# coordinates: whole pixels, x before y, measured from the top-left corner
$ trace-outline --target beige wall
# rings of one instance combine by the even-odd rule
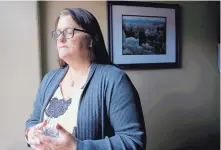
[[[0,84],[1,82],[0,91],[1,95],[0,124],[0,150],[23,150],[27,149],[24,139],[24,125],[26,120],[30,113],[33,101],[36,94],[37,87],[39,86],[40,78],[40,71],[39,42],[38,35],[37,12],[37,2],[0,2],[0,16],[1,20],[0,27],[0,50],[1,52],[0,57],[1,73]]]
[[[178,2],[183,8],[181,35],[182,37],[182,54],[183,69],[153,70],[126,71],[137,88],[140,95],[143,108],[148,136],[147,146],[148,150],[170,150],[177,147],[187,141],[196,138],[202,137],[207,134],[219,131],[219,74],[217,70],[217,42],[216,44],[217,31],[216,20],[214,19],[215,13],[208,2]],[[32,105],[40,79],[41,70],[45,73],[57,67],[56,58],[56,49],[54,41],[52,41],[50,33],[54,26],[54,21],[60,10],[66,7],[82,7],[87,9],[93,13],[97,18],[100,24],[107,46],[107,11],[105,2],[40,2],[40,17],[41,37],[38,39],[38,33],[37,6],[36,2],[0,2],[1,33],[0,38],[1,42],[0,46],[1,50],[0,61],[3,69],[1,72],[1,102],[0,117],[1,121],[0,128],[0,150],[27,150],[23,136],[24,123],[32,109]],[[39,58],[39,49],[41,49],[42,54]],[[42,61],[43,68],[39,67]],[[41,41],[41,47],[37,44]],[[15,31],[13,27],[17,27]]]
[[[218,131],[219,125],[219,76],[217,68],[217,45],[216,41],[217,35],[217,27],[215,23],[219,20],[214,19],[216,12],[211,12],[211,6],[206,2],[178,2],[183,8],[181,35],[182,39],[182,49],[183,53],[182,57],[183,67],[182,69],[130,71],[126,71],[131,78],[138,90],[141,98],[144,112],[146,125],[148,133],[148,139],[147,146],[148,150],[170,150],[180,146],[187,140],[204,136],[209,133],[212,133]],[[55,43],[51,40],[50,32],[54,27],[54,21],[60,10],[66,7],[82,7],[92,12],[98,20],[101,26],[107,46],[107,11],[105,2],[46,2],[42,4],[41,11],[45,13],[43,21],[43,28],[46,28],[46,31],[43,35],[47,38],[45,44],[46,49],[44,49],[47,53],[45,71],[48,71],[57,67],[56,56],[56,50]]]

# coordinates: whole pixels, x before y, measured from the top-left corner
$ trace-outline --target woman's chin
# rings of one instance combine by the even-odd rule
[[[69,58],[71,56],[67,53],[59,53],[59,58],[64,60]]]
[[[61,48],[58,50],[59,56],[61,59],[68,57],[70,54],[69,50],[66,48]]]

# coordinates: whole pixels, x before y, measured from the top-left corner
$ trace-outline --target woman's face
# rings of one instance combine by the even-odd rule
[[[77,31],[75,30],[72,38],[66,39],[65,38],[63,34],[60,35],[57,40],[57,47],[60,59],[62,59],[65,61],[70,60],[89,59],[89,42],[87,33],[81,31]],[[63,31],[68,28],[75,28],[83,30],[72,18],[72,17],[68,15],[69,16],[61,16],[58,22],[57,29],[57,30],[62,31]],[[70,33],[67,34],[71,34],[71,32]],[[70,30],[72,31],[74,30]]]

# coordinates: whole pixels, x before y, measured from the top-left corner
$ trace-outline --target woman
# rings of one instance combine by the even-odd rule
[[[37,97],[34,103],[34,108],[32,114],[26,123],[25,129],[27,142],[32,148],[37,149],[73,150],[94,149],[98,150],[111,149],[117,150],[122,149],[145,149],[146,145],[146,133],[143,115],[139,97],[135,88],[126,74],[122,70],[111,64],[105,46],[100,27],[95,17],[89,12],[80,8],[68,9],[63,10],[57,19],[55,27],[57,29],[52,32],[52,37],[56,40],[58,52],[60,68],[46,74],[42,81],[38,91]]]

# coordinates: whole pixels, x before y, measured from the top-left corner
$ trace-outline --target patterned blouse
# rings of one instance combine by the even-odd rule
[[[44,120],[51,118],[48,124],[44,130],[44,134],[46,135],[55,137],[59,135],[58,134],[56,131],[56,124],[58,123],[62,126],[70,133],[73,135],[74,135],[74,129],[77,125],[77,117],[79,101],[82,93],[83,89],[77,89],[73,94],[70,99],[66,100],[63,97],[60,86],[59,86],[56,91],[52,97],[45,110],[44,115]]]

